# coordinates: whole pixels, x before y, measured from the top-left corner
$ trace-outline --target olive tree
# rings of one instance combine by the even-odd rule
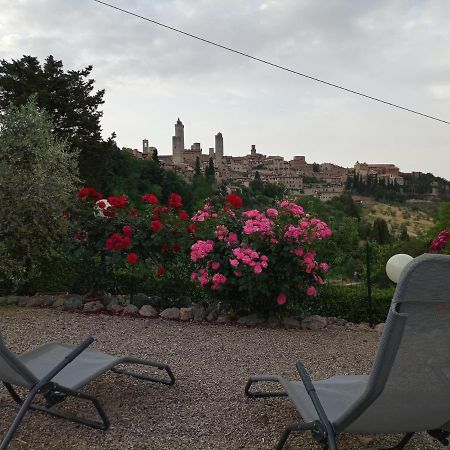
[[[46,259],[51,258],[68,229],[67,220],[62,214],[70,204],[79,183],[77,168],[77,154],[67,151],[67,142],[54,136],[52,123],[47,113],[36,106],[35,98],[31,98],[26,104],[18,107],[10,106],[0,117],[0,290],[15,290],[23,287]]]

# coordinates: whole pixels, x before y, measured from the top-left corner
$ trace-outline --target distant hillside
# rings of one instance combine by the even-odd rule
[[[435,225],[435,221],[430,215],[414,206],[404,205],[397,206],[379,202],[372,200],[366,200],[362,202],[362,208],[363,218],[371,223],[378,218],[384,219],[387,223],[392,234],[400,235],[402,225],[406,225],[409,236],[416,236],[427,231]]]

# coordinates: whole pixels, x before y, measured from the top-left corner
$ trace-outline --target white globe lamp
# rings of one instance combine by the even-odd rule
[[[405,254],[396,254],[390,258],[387,262],[386,267],[386,271],[387,275],[394,283],[398,283],[398,281],[403,270],[408,263],[414,259],[412,256]]]

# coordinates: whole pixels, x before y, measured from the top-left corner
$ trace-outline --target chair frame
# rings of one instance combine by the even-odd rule
[[[29,409],[43,412],[100,430],[108,430],[110,422],[99,400],[93,395],[77,390],[70,389],[51,381],[56,375],[75,359],[95,341],[90,337],[83,341],[76,347],[58,364],[32,386],[27,396],[23,400],[9,382],[2,382],[14,401],[20,406],[19,411],[0,444],[0,450],[6,450]],[[155,382],[167,385],[175,384],[175,378],[169,366],[164,364],[154,362],[132,357],[124,357],[118,359],[117,363],[110,370],[116,373],[127,375],[141,380]],[[88,401],[92,403],[101,421],[96,421],[59,411],[54,409],[55,405],[64,401],[69,397],[72,397]],[[149,366],[165,371],[168,377],[162,378],[141,374],[115,367],[120,364],[137,364]],[[46,401],[45,406],[32,403],[37,395],[42,395]]]

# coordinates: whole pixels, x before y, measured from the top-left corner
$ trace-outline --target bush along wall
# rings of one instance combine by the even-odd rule
[[[79,190],[75,206],[63,214],[72,230],[66,248],[54,261],[62,277],[47,276],[45,270],[33,285],[35,292],[60,291],[75,293],[90,298],[125,295],[140,308],[138,293],[147,293],[150,298],[159,298],[158,308],[179,307],[190,307],[193,303],[203,305],[206,310],[214,307],[230,317],[243,317],[255,314],[264,319],[270,318],[301,317],[308,315],[336,316],[355,322],[368,322],[367,296],[361,287],[346,287],[330,285],[324,280],[330,265],[319,257],[332,231],[325,222],[307,213],[300,205],[288,200],[279,201],[273,207],[263,210],[245,209],[241,196],[231,194],[208,201],[192,217],[183,209],[183,199],[176,193],[170,194],[167,204],[162,204],[153,193],[143,194],[138,204],[132,204],[125,195],[103,198],[102,194],[90,187]],[[374,315],[377,321],[382,321],[386,315],[392,292],[374,290]]]

